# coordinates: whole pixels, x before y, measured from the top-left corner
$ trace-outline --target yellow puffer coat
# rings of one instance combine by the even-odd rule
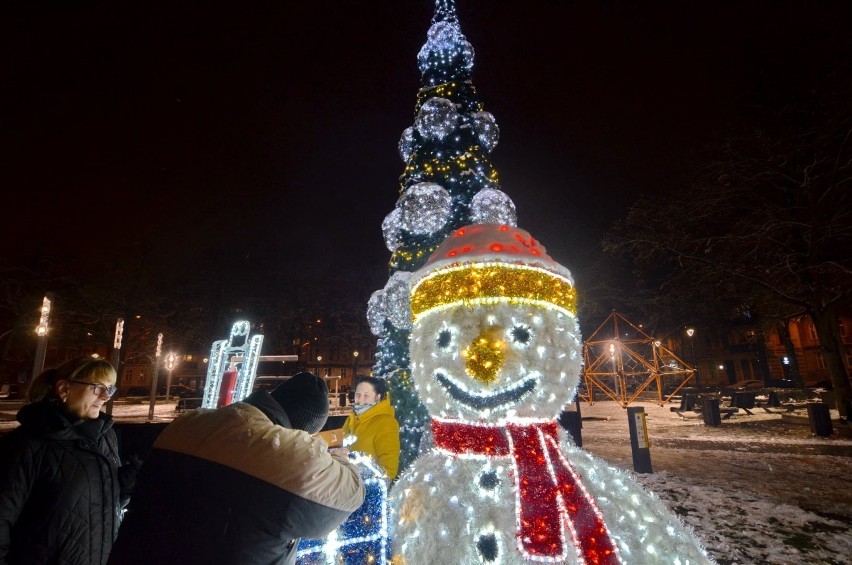
[[[343,430],[344,437],[351,434],[355,436],[356,440],[349,448],[353,451],[364,453],[374,458],[387,474],[390,480],[395,479],[398,471],[400,449],[399,430],[399,425],[395,417],[395,411],[390,402],[389,395],[359,416],[352,412],[344,423]]]

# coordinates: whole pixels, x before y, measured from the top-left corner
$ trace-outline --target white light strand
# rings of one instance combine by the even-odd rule
[[[491,152],[496,146],[499,140],[499,128],[493,115],[488,112],[477,112],[471,115],[473,129],[477,136],[481,145],[486,152]]]
[[[515,227],[517,226],[517,217],[515,205],[509,196],[501,190],[490,188],[486,188],[478,192],[473,198],[470,205],[472,222],[479,224],[503,224]]]
[[[399,208],[395,208],[384,218],[382,225],[382,231],[385,244],[388,250],[393,253],[399,247],[402,228],[402,213]]]
[[[413,127],[408,127],[403,131],[398,146],[400,156],[403,162],[407,163],[409,160],[415,147],[415,141],[414,137],[415,131]]]
[[[451,213],[452,200],[448,192],[441,185],[434,183],[424,182],[415,184],[406,189],[401,197],[398,205],[402,212],[401,221],[403,228],[412,233],[419,235],[424,235],[438,231],[445,225]]]
[[[384,289],[386,315],[391,324],[400,329],[411,329],[411,317],[410,300],[408,283],[411,273],[403,271],[396,271],[389,279]]]
[[[422,74],[427,75],[429,71],[444,70],[450,71],[456,61],[460,71],[468,73],[472,70],[474,62],[474,49],[462,33],[457,23],[446,21],[440,21],[433,24],[428,31],[427,40],[418,54],[418,66]],[[442,78],[449,78],[445,76],[434,77],[429,83],[436,84]]]
[[[381,336],[384,332],[384,323],[387,318],[385,304],[384,289],[374,291],[368,301],[367,312],[367,319],[372,333],[376,336]]]
[[[455,105],[452,101],[444,98],[435,97],[427,100],[421,107],[415,119],[415,126],[420,135],[427,139],[440,140],[447,136],[457,128],[460,118]]]

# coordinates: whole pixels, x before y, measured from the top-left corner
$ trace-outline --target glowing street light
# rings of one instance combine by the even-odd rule
[[[154,414],[156,395],[156,391],[158,378],[159,362],[162,352],[163,334],[159,333],[157,337],[157,344],[155,352],[155,358],[151,383],[149,405],[149,409],[148,420],[153,420]]]
[[[116,324],[114,338],[113,348],[111,353],[110,362],[116,372],[117,378],[116,383],[116,387],[119,387],[120,383],[120,371],[119,367],[120,361],[120,351],[122,343],[124,323],[124,318],[118,317]],[[112,396],[106,405],[106,414],[112,414],[112,412],[114,401]]]
[[[693,367],[695,371],[696,383],[696,387],[700,387],[700,376],[699,371],[697,367],[696,360],[693,337],[695,333],[695,329],[691,327],[686,329],[686,334],[690,339],[691,355],[692,357]]]
[[[33,379],[43,371],[46,353],[47,341],[47,336],[49,329],[49,323],[52,300],[52,295],[49,293],[44,296],[40,314],[40,319],[35,331],[37,338],[37,347],[34,362],[32,375]]]
[[[169,353],[166,357],[165,363],[165,367],[168,371],[167,375],[167,379],[165,399],[167,401],[169,400],[170,392],[170,388],[172,373],[177,363],[177,355],[174,353]]]

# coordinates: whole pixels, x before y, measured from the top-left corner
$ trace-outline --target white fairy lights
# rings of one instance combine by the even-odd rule
[[[427,100],[421,107],[415,119],[415,126],[419,134],[425,138],[429,139],[440,140],[446,137],[456,129],[460,118],[455,105],[451,100],[435,97]]]
[[[398,271],[389,278],[384,289],[385,311],[387,319],[394,327],[401,329],[411,329],[411,315],[408,284],[408,280],[411,274],[403,271]]]
[[[424,77],[429,77],[428,83],[433,85],[445,82],[448,77],[447,71],[451,69],[468,73],[473,69],[474,49],[462,33],[457,22],[451,21],[440,21],[433,24],[428,31],[427,40],[418,55],[418,65]]]
[[[676,517],[629,478],[574,446],[555,420],[565,404],[572,401],[580,378],[580,335],[575,313],[575,292],[569,271],[549,258],[544,247],[523,230],[498,223],[462,227],[438,247],[424,267],[410,275],[413,323],[411,335],[411,379],[431,418],[430,444],[397,483],[391,495],[395,555],[408,565],[429,565],[434,555],[451,555],[454,562],[513,565],[536,563],[608,564],[639,563],[706,563],[702,549]],[[449,548],[441,533],[456,532],[458,541]]]
[[[517,221],[516,208],[510,197],[506,194],[498,189],[487,188],[478,192],[473,198],[471,202],[471,218],[474,223],[484,223],[505,224],[511,226],[517,226]]]
[[[431,233],[441,229],[446,224],[451,212],[451,197],[445,189],[436,183],[423,182],[412,185],[404,192],[400,199],[399,206],[401,210],[401,224],[403,228],[412,233],[420,235]]]
[[[384,329],[384,322],[387,318],[384,295],[384,289],[374,291],[368,301],[367,314],[367,319],[372,333],[376,336],[380,336]]]
[[[383,237],[386,245],[389,251],[394,252],[399,246],[402,227],[402,211],[398,208],[394,208],[385,218],[382,224]]]
[[[499,140],[499,130],[494,117],[490,112],[475,112],[471,116],[473,128],[477,135],[481,145],[487,152],[491,152],[496,146]]]

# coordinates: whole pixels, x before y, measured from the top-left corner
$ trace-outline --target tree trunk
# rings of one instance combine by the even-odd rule
[[[803,383],[799,369],[797,354],[794,344],[790,336],[789,327],[790,320],[782,320],[777,326],[780,338],[790,363],[790,375],[796,387],[803,387]]]
[[[815,326],[817,334],[828,369],[833,387],[836,406],[842,418],[847,419],[849,415],[847,411],[852,394],[852,387],[843,360],[845,356],[845,350],[839,334],[839,324],[837,314],[837,310],[835,306],[828,307],[811,313]]]

